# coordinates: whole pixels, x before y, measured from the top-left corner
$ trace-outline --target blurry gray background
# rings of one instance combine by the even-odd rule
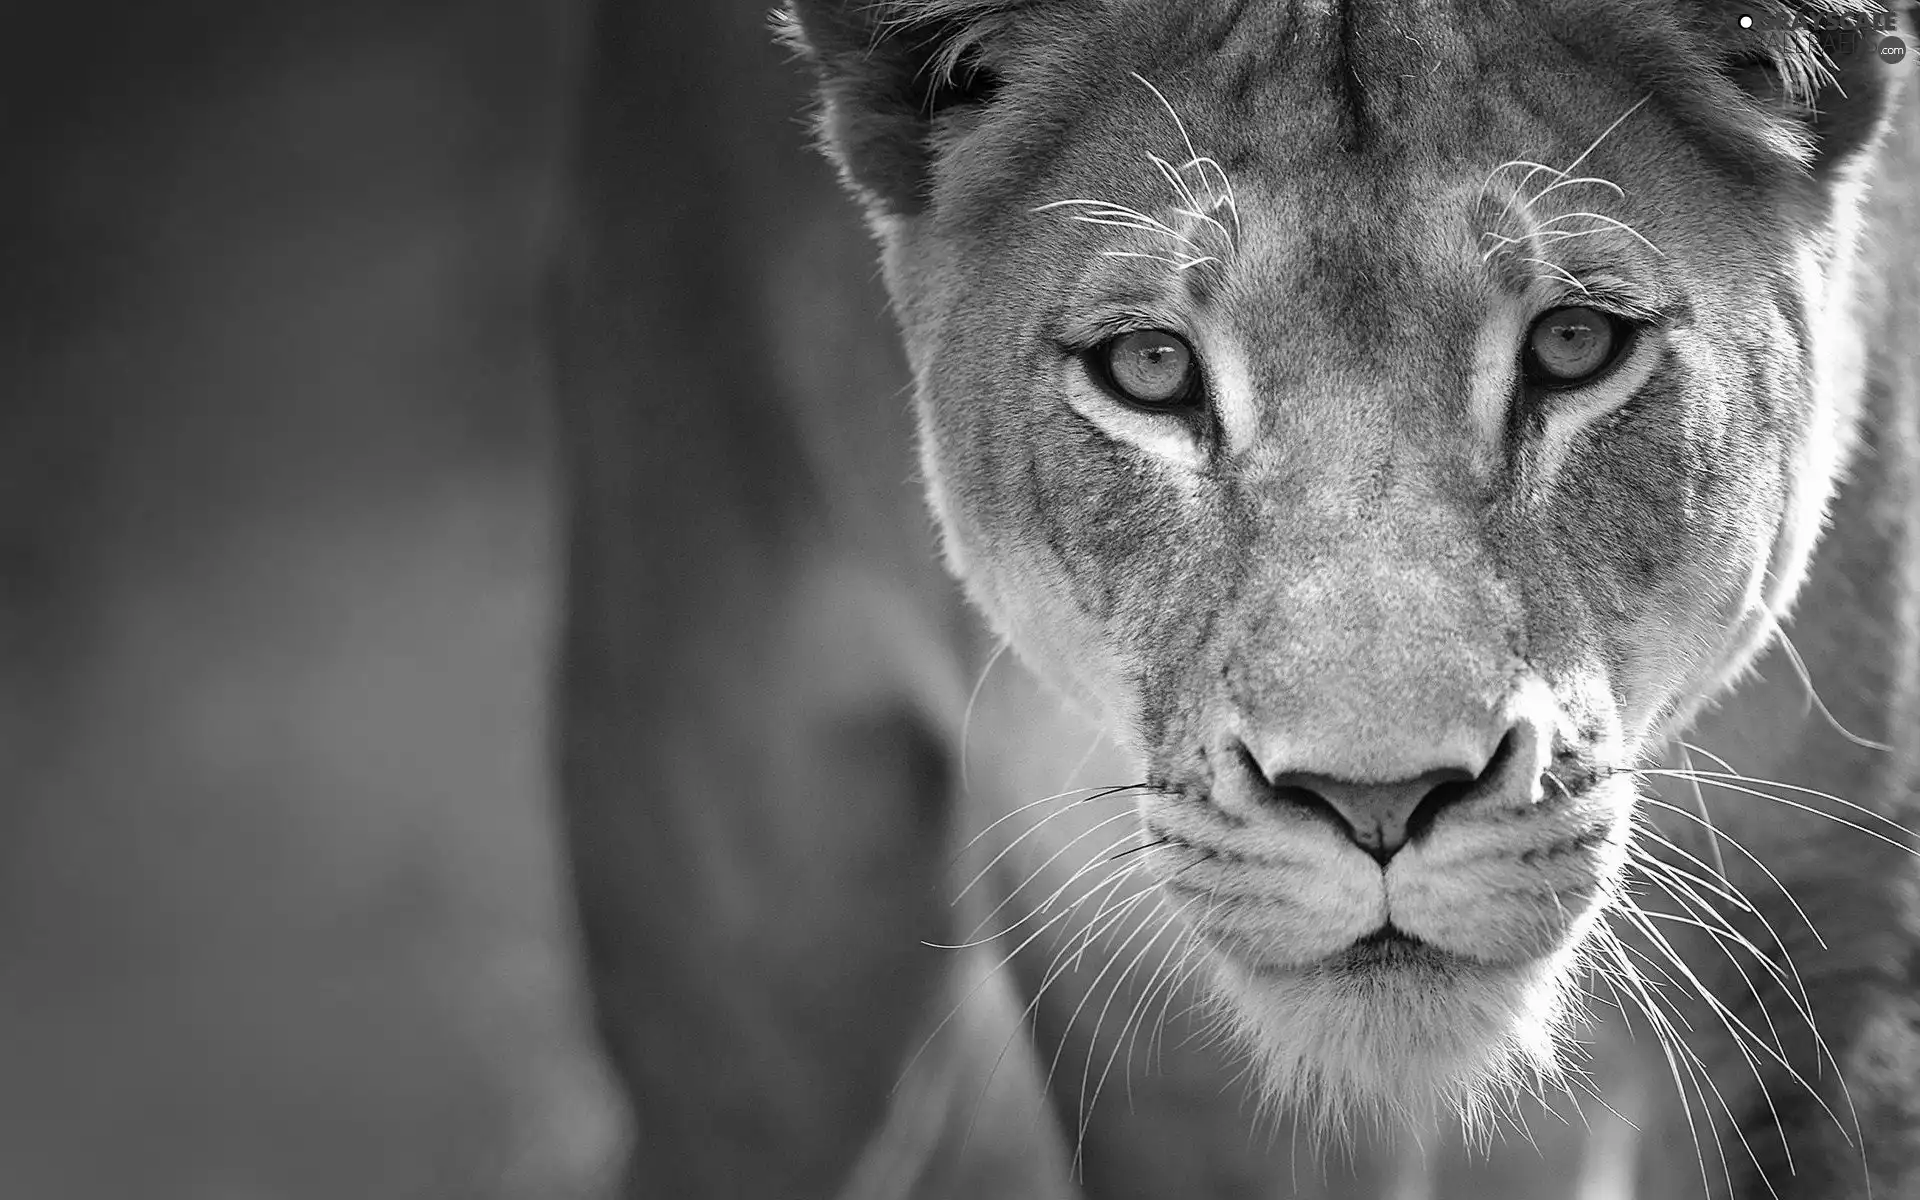
[[[541,306],[582,12],[552,0],[299,4],[127,2],[6,6],[0,50],[0,1199],[566,1196],[610,1158],[620,1128],[590,1045],[549,802],[546,700],[558,557]]]

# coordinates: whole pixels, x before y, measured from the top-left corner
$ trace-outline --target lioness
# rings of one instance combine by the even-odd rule
[[[1913,12],[1842,0],[1190,0],[792,0],[784,33],[817,75],[821,140],[867,216],[911,369],[920,471],[951,573],[1044,692],[979,647],[926,575],[900,490],[900,417],[832,220],[674,248],[630,219],[622,153],[726,191],[728,171],[779,184],[739,135],[705,158],[632,143],[653,110],[632,98],[638,26],[608,18],[590,113],[568,370],[577,492],[567,751],[575,864],[605,1033],[637,1105],[634,1196],[1920,1196],[1920,933],[1909,817],[1920,776],[1920,129],[1913,105]],[[627,316],[636,238],[688,284]],[[774,346],[761,357],[683,352],[721,312]],[[667,48],[699,19],[663,11],[644,34]],[[963,904],[931,895],[956,852]],[[664,90],[719,68],[666,63]]]

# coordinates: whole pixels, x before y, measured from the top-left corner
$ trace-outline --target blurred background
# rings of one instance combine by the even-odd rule
[[[263,4],[221,0],[6,5],[0,67],[0,1199],[564,1197],[588,1190],[613,1160],[624,1127],[591,1040],[551,800],[547,713],[561,553],[543,307],[584,19],[583,5],[549,0]]]

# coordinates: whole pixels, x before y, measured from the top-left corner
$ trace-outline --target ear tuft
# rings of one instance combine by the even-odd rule
[[[775,18],[778,36],[812,65],[819,82],[821,142],[849,185],[874,212],[913,213],[924,206],[933,154],[933,121],[990,104],[1000,85],[990,50],[1033,5],[1032,0],[791,0]]]

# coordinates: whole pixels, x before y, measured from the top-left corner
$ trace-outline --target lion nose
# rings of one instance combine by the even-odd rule
[[[1407,843],[1420,838],[1446,810],[1480,799],[1518,806],[1530,805],[1538,799],[1542,771],[1540,731],[1533,723],[1520,720],[1499,733],[1483,754],[1471,757],[1459,753],[1457,741],[1454,761],[1442,761],[1421,772],[1394,781],[1357,781],[1286,766],[1271,770],[1242,745],[1243,758],[1264,784],[1263,802],[1316,812],[1330,819],[1383,866]]]

